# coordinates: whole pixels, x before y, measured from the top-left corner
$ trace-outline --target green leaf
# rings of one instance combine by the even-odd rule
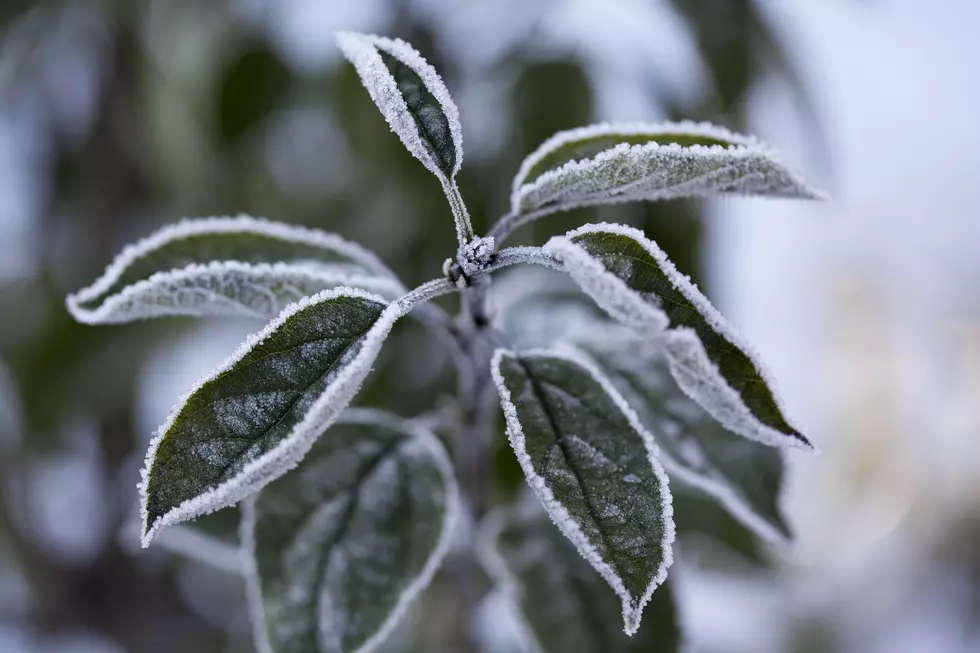
[[[338,32],[336,36],[338,44],[345,56],[354,66],[365,88],[393,131],[397,134],[410,153],[440,180],[454,214],[459,242],[463,246],[473,235],[470,219],[454,180],[461,166],[463,157],[462,132],[458,110],[439,74],[412,46],[402,40],[348,32]]]
[[[683,638],[669,580],[657,589],[645,610],[644,624],[633,637],[626,636],[618,626],[619,607],[617,598],[569,542],[559,533],[534,498],[525,496],[514,509],[489,515],[481,529],[479,546],[481,558],[500,588],[516,602],[523,617],[524,637],[530,641],[525,650],[541,653],[676,653],[682,649]]]
[[[619,225],[588,225],[551,240],[544,249],[560,260],[568,273],[593,300],[614,318],[635,329],[665,349],[672,374],[683,391],[729,430],[765,444],[812,448],[811,444],[786,418],[760,362],[733,326],[719,313],[687,278],[679,273],[660,248],[636,229]]]
[[[494,357],[492,369],[506,419],[508,435],[529,484],[562,532],[619,595],[627,634],[637,631],[644,607],[658,585],[663,583],[672,560],[671,546],[674,536],[671,496],[654,440],[635,419],[635,415],[606,380],[589,364],[552,351],[543,350],[515,353],[499,349]]]
[[[821,199],[823,195],[809,186],[781,163],[775,151],[751,137],[740,135],[706,123],[681,122],[654,124],[601,124],[560,132],[544,143],[525,160],[513,183],[512,212],[519,215],[547,208],[551,212],[589,205],[732,194],[758,195],[803,199]]]
[[[410,308],[411,302],[402,301],[389,305],[380,298],[358,290],[326,291],[295,304],[248,341],[222,368],[199,383],[171,414],[149,447],[141,485],[144,547],[160,528],[229,506],[250,495],[294,466],[358,391],[394,322]]]
[[[248,556],[246,579],[259,653],[368,653],[381,645],[420,591],[426,587],[445,554],[458,511],[457,487],[445,449],[433,434],[382,412],[360,410],[347,413],[318,440],[299,467],[244,503],[242,541]]]
[[[427,88],[420,76],[410,67],[387,52],[378,50],[382,60],[397,83],[397,88],[404,99],[408,110],[415,122],[423,143],[435,158],[440,169],[448,177],[454,176],[456,169],[456,149],[449,121],[437,99]]]
[[[778,450],[730,433],[680,390],[671,375],[665,353],[657,345],[622,328],[606,328],[576,342],[636,412],[641,423],[653,436],[660,447],[662,462],[673,481],[680,481],[714,498],[742,523],[770,541],[786,541],[792,537],[779,506],[784,470],[783,454]]]
[[[115,323],[168,315],[240,315],[271,319],[292,302],[325,289],[343,286],[363,288],[390,297],[400,295],[405,289],[373,254],[353,243],[326,232],[241,216],[186,220],[168,226],[122,251],[97,281],[67,299],[67,307],[78,321],[94,324]]]

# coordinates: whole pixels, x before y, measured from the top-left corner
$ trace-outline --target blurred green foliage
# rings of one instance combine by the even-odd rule
[[[20,448],[0,456],[0,541],[21,569],[35,599],[15,615],[0,614],[46,633],[80,629],[104,634],[130,651],[219,651],[242,641],[242,624],[218,624],[188,600],[178,560],[152,553],[134,560],[114,536],[132,510],[137,467],[149,435],[135,428],[137,390],[147,354],[161,343],[176,342],[194,323],[182,318],[121,327],[89,327],[73,323],[62,306],[64,295],[92,281],[124,244],[184,215],[248,213],[332,230],[375,249],[410,285],[439,275],[442,261],[456,252],[452,219],[437,181],[394,138],[349,66],[295,66],[263,27],[266,19],[247,20],[233,2],[56,0],[33,2],[0,2],[0,61],[16,74],[2,78],[0,107],[38,113],[30,120],[40,154],[34,167],[40,207],[34,221],[40,249],[29,272],[0,282],[0,358],[8,364],[25,399],[26,435]],[[541,51],[528,35],[484,72],[505,82],[499,105],[485,107],[505,123],[493,157],[470,152],[458,179],[479,233],[507,210],[511,178],[523,157],[554,132],[596,120],[595,81],[577,54]],[[666,115],[712,119],[737,129],[745,117],[745,92],[765,73],[781,74],[802,92],[777,38],[750,0],[673,0],[674,9],[688,25],[711,76],[712,92],[692,107],[678,102],[661,108]],[[106,536],[96,555],[79,566],[46,547],[22,504],[24,489],[39,460],[78,448],[68,424],[81,417],[95,425],[95,465],[105,480]],[[358,401],[410,415],[428,410],[456,384],[449,359],[435,338],[415,323],[397,328]],[[701,280],[699,205],[688,201],[580,210],[548,219],[519,231],[514,243],[540,243],[550,236],[596,218],[642,227],[684,271]],[[457,90],[464,72],[439,36],[445,27],[408,3],[392,0],[387,21],[375,30],[412,41]],[[710,532],[758,564],[765,559],[757,543],[693,498],[686,528]],[[512,496],[521,476],[502,436],[495,457],[501,497]],[[61,106],[87,108],[89,115],[62,115]],[[426,619],[452,629],[453,621]],[[413,372],[431,363],[432,374]]]

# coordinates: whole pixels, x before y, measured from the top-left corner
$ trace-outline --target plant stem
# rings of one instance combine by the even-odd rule
[[[494,238],[497,247],[500,247],[506,239],[510,236],[512,232],[524,225],[541,217],[563,210],[554,206],[544,206],[544,207],[525,213],[518,213],[510,212],[501,217],[493,226],[486,236]]]
[[[486,332],[490,325],[486,301],[490,277],[486,276],[471,281],[462,291],[460,297],[460,311],[455,323],[455,332],[461,357],[458,381],[459,416],[456,453],[458,476],[473,520],[478,522],[489,509],[490,471],[486,453],[493,434],[494,413],[491,393],[490,354]],[[454,590],[459,602],[460,612],[466,619],[459,632],[458,651],[477,651],[478,647],[472,636],[472,619],[485,592],[485,575],[471,550],[455,559],[451,573]]]

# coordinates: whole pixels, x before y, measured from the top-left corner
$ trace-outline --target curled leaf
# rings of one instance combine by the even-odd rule
[[[520,215],[547,208],[552,212],[588,205],[732,194],[756,195],[804,199],[818,199],[824,196],[783,165],[776,152],[753,137],[740,135],[706,123],[680,122],[653,124],[599,124],[558,133],[527,157],[513,183],[511,212]]]
[[[680,274],[659,247],[638,230],[620,225],[587,225],[550,240],[544,249],[558,258],[570,275],[593,300],[613,317],[660,343],[665,348],[671,372],[682,390],[729,430],[768,445],[813,448],[808,439],[788,422],[767,375],[757,357],[732,324],[721,315],[687,277]]]
[[[342,286],[358,287],[390,297],[400,295],[405,289],[375,256],[363,248],[330,233],[242,216],[185,220],[163,228],[139,242],[124,249],[94,283],[67,298],[68,309],[78,321],[91,324],[118,323],[169,315],[236,315],[271,319],[292,302],[326,289]]]
[[[779,505],[784,471],[783,454],[779,450],[731,433],[681,391],[670,373],[666,354],[658,345],[623,328],[606,326],[577,339],[575,345],[600,369],[638,415],[639,420],[655,439],[660,448],[662,463],[673,481],[679,481],[713,498],[744,525],[769,541],[785,542],[792,537]]]

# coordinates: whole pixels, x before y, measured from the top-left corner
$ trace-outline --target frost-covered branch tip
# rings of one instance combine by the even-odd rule
[[[459,242],[463,244],[474,236],[466,206],[454,181],[463,161],[462,131],[458,110],[439,74],[413,47],[401,40],[349,32],[337,32],[336,40],[346,58],[353,64],[370,96],[390,126],[413,156],[440,179],[454,215]]]

